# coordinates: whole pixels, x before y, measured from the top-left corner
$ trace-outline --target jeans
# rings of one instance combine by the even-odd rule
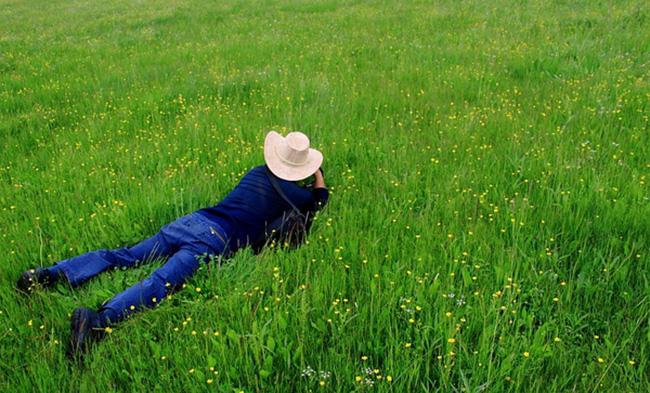
[[[199,214],[192,213],[178,219],[163,227],[156,235],[133,246],[110,250],[98,250],[64,260],[49,269],[54,272],[61,272],[73,287],[110,268],[135,266],[137,262],[148,262],[161,257],[169,257],[166,263],[141,282],[120,293],[102,305],[99,311],[102,321],[109,323],[117,322],[146,307],[154,307],[171,291],[181,286],[197,269],[201,260],[206,261],[205,255],[225,255],[229,254],[227,242],[228,234],[216,223]]]

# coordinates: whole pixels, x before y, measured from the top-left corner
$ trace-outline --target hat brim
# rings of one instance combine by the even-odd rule
[[[307,159],[304,164],[297,166],[290,165],[282,161],[276,152],[275,147],[284,141],[284,137],[275,131],[270,131],[265,138],[264,147],[264,157],[267,165],[273,174],[282,179],[289,181],[297,181],[302,180],[314,174],[321,165],[323,160],[323,156],[321,152],[315,149],[309,149]]]

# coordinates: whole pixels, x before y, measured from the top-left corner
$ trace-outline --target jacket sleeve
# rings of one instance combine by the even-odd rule
[[[324,188],[314,188],[312,191],[312,198],[313,202],[309,210],[313,211],[317,211],[323,208],[327,203],[329,199],[329,194],[328,189],[323,187]]]

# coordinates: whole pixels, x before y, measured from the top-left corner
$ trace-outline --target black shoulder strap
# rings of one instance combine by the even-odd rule
[[[275,190],[276,190],[281,197],[287,202],[296,213],[302,215],[302,212],[293,204],[289,198],[285,195],[280,186],[275,178],[275,175],[271,173],[268,167],[266,167],[266,174]]]

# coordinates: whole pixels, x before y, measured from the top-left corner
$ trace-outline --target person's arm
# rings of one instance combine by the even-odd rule
[[[325,188],[326,186],[325,187],[324,177],[321,169],[320,168],[314,173],[315,179],[313,187],[314,189],[319,188]]]

